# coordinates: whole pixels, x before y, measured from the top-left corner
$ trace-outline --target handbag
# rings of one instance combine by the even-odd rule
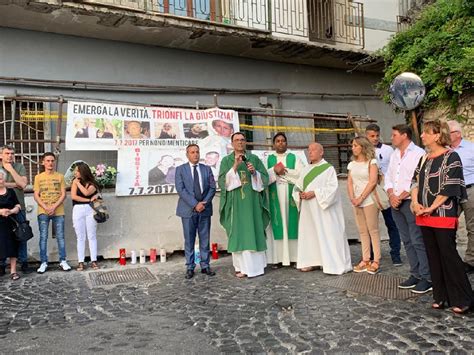
[[[25,242],[34,237],[33,232],[28,220],[23,216],[23,212],[21,210],[17,215],[16,217],[9,216],[12,222],[14,235],[16,240],[20,242]]]
[[[90,206],[94,211],[94,219],[95,219],[97,223],[102,223],[106,222],[109,218],[109,214],[107,208],[103,199],[101,195],[100,197],[95,200],[90,202]]]
[[[382,186],[383,184],[383,175],[379,171],[377,184],[374,190],[372,191],[371,196],[372,200],[378,208],[380,210],[384,210],[390,207],[389,199],[388,195]],[[370,175],[370,161],[368,166],[369,172],[369,177]]]
[[[421,158],[420,170],[420,172],[428,157],[428,153]],[[417,214],[415,212],[415,203],[413,199],[411,199],[410,204],[410,209],[413,214]],[[419,173],[416,178],[416,187],[417,185],[419,189]],[[412,188],[413,190],[413,187]]]

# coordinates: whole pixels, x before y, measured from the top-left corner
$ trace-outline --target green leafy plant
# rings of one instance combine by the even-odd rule
[[[108,187],[115,186],[117,172],[116,168],[112,166],[108,166],[105,164],[101,163],[94,167],[94,166],[90,167],[92,173],[98,184],[102,187]]]
[[[384,101],[389,102],[388,88],[395,77],[403,72],[414,72],[421,77],[427,89],[427,93],[422,107],[426,108],[441,107],[449,107],[453,119],[461,98],[465,94],[473,92],[474,84],[474,0],[439,0],[424,9],[412,27],[405,31],[397,34],[379,53],[384,59],[386,64],[383,80],[378,84],[378,89],[384,93]]]

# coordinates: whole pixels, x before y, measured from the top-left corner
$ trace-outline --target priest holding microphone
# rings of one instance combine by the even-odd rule
[[[268,174],[264,165],[258,157],[246,151],[246,140],[244,134],[236,131],[231,137],[233,152],[223,158],[220,167],[218,183],[221,190],[220,207],[220,222],[225,229],[228,237],[228,251],[232,253],[233,263],[237,278],[252,277],[262,275],[266,266],[266,257],[265,252],[267,248],[265,230],[270,220],[265,189],[268,185]]]

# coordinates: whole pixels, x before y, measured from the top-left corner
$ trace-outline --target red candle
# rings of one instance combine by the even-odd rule
[[[126,252],[125,248],[121,248],[119,252],[119,261],[120,265],[126,265]]]
[[[157,254],[157,250],[155,248],[151,248],[150,251],[150,261],[151,263],[155,263],[156,262]]]
[[[212,243],[212,258],[214,259],[218,259],[218,244],[216,243]]]

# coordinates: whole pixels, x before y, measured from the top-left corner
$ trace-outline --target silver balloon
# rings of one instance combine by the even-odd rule
[[[391,100],[394,105],[403,110],[411,110],[419,106],[422,102],[425,96],[426,90],[423,82],[419,76],[413,73],[406,72],[399,75],[394,79],[389,88]]]

